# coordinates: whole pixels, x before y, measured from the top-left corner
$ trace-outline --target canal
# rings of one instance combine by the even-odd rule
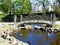
[[[12,34],[16,39],[20,40],[29,44],[30,45],[60,45],[60,33],[59,32],[57,33],[49,33],[44,31],[38,30],[20,30],[17,32]]]

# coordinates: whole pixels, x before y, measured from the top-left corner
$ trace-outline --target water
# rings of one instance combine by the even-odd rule
[[[60,45],[60,35],[59,37],[60,33],[55,33],[57,34],[53,33],[49,33],[44,31],[38,30],[21,30],[16,33],[13,33],[13,36],[17,39],[27,43],[30,45]]]

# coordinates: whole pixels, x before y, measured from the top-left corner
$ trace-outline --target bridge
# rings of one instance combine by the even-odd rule
[[[33,23],[40,23],[47,24],[51,24],[51,21],[43,20],[31,20],[27,21],[24,21],[16,23],[16,25],[17,27],[22,24]]]
[[[44,17],[45,16],[35,15],[24,16],[20,15],[20,22],[17,22],[16,18],[17,19],[16,15],[15,17],[14,20],[15,18],[14,22],[14,26],[18,29],[19,28],[21,24],[33,23],[37,23],[50,24],[50,26],[52,22],[53,23],[50,19],[50,16]]]
[[[14,25],[14,26],[16,30],[19,29],[19,25],[23,24],[32,23],[38,23],[47,24],[51,24],[51,21],[45,20],[27,20],[29,21],[25,21],[17,22],[0,22],[0,26],[1,24],[6,25],[4,24],[9,25]]]

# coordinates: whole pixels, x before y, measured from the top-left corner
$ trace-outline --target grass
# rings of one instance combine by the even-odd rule
[[[13,45],[11,44],[10,44],[8,40],[6,40],[1,37],[0,38],[0,45]]]
[[[60,25],[59,24],[55,24],[54,27],[55,28],[60,28]]]
[[[8,29],[9,30],[13,29],[14,27],[11,25],[2,25],[4,26],[0,26],[0,33],[3,32]]]
[[[11,30],[13,26],[9,25],[2,25],[4,26],[0,26],[0,33],[3,32],[8,29]],[[0,45],[13,45],[11,44],[10,44],[8,40],[4,39],[1,37],[0,36]],[[1,33],[0,35],[1,36]]]

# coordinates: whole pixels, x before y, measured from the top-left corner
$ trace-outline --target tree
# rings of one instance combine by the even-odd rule
[[[31,5],[30,0],[17,0],[13,2],[11,1],[13,0],[2,0],[2,5],[0,5],[0,9],[5,13],[9,15],[11,15],[11,11],[13,7],[14,9],[14,4],[16,1],[21,4],[21,5],[18,5],[21,6],[22,5],[22,9],[19,7],[16,9],[16,13],[19,14],[29,14],[30,13],[32,9]]]
[[[60,6],[60,0],[58,0],[59,4],[59,8]]]
[[[48,6],[50,4],[48,0],[38,0],[40,4],[41,3],[42,3],[44,15],[45,15],[47,11],[46,6]]]
[[[5,13],[9,14],[9,13],[11,10],[11,0],[1,0],[2,4],[0,6],[1,10]]]
[[[29,13],[33,10],[32,9],[31,5],[30,0],[16,0],[21,3],[22,7],[21,14],[31,14]]]
[[[55,0],[54,4],[53,2],[54,12],[57,12],[55,13],[59,15],[60,13],[60,8],[58,2],[59,4],[58,0]]]

